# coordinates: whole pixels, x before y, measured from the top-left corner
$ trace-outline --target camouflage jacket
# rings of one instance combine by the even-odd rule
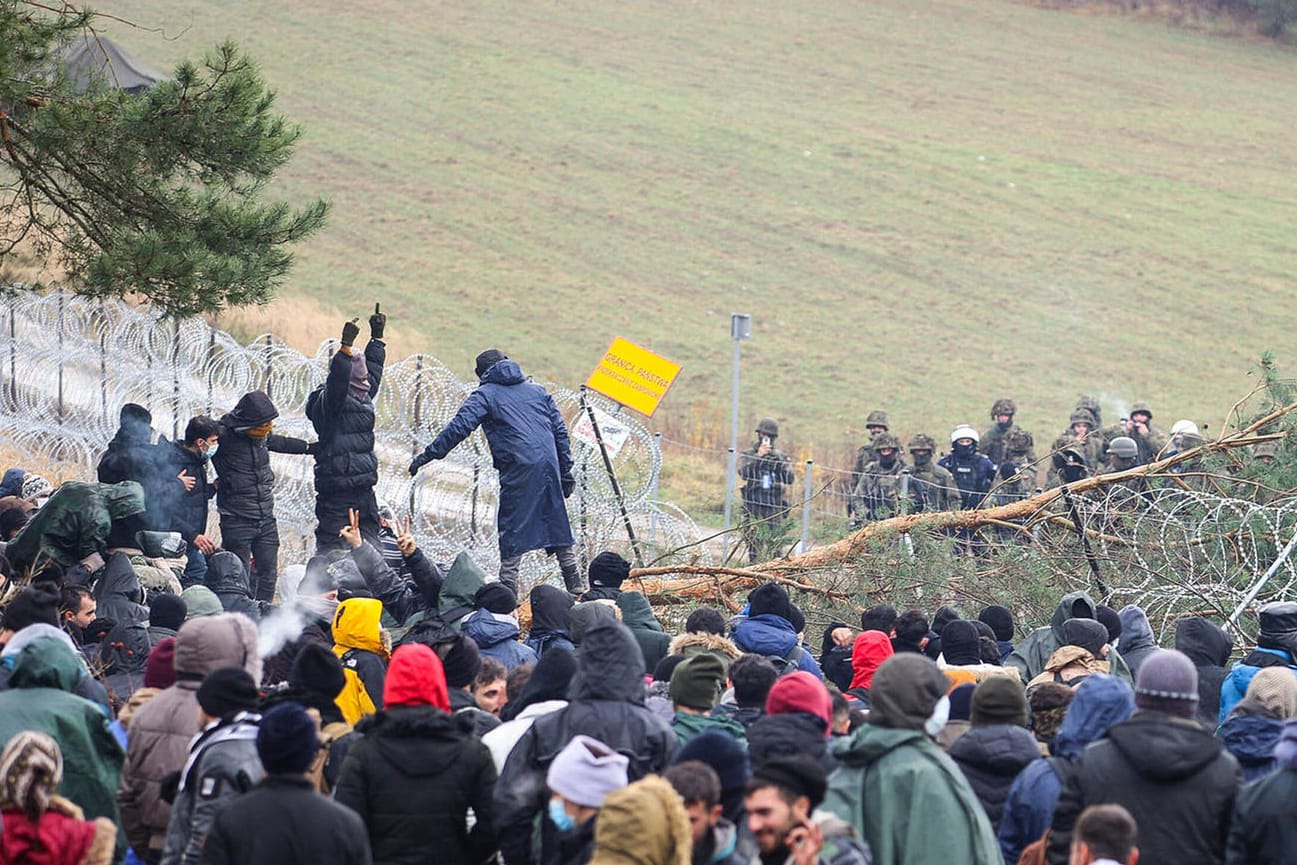
[[[919,480],[923,485],[927,510],[936,511],[958,510],[960,499],[959,492],[952,474],[946,469],[937,464],[936,459],[932,459],[924,466],[914,466],[911,470],[912,477]]]
[[[788,506],[783,493],[784,486],[793,482],[794,478],[789,457],[780,450],[773,450],[764,457],[757,456],[757,445],[742,453],[738,467],[738,475],[745,482],[742,491],[743,501],[748,504],[784,508]]]
[[[886,519],[904,512],[916,512],[924,509],[923,483],[915,480],[908,465],[898,457],[890,468],[885,468],[876,460],[866,463],[853,491],[853,514],[862,521],[876,521]],[[905,491],[906,503],[901,500],[903,487]]]
[[[1034,462],[1034,440],[1029,433],[1016,424],[1012,424],[1006,429],[1001,429],[997,422],[983,433],[978,447],[979,451],[988,457],[997,467],[1008,458],[1005,442],[1011,432],[1020,431],[1025,432],[1032,444],[1028,452],[1028,462]]]

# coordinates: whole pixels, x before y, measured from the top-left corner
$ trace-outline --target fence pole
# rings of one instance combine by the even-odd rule
[[[106,349],[107,333],[106,306],[104,300],[100,297],[99,310],[100,308],[99,342],[101,385],[101,421],[106,427],[108,423]]]
[[[733,446],[728,448],[726,482],[726,493],[724,515],[724,529],[722,535],[722,563],[727,563],[729,559],[731,520],[732,521],[731,505],[734,492],[735,480],[735,466],[736,450]]]
[[[207,355],[207,382],[206,415],[211,416],[213,411],[214,369],[216,349],[216,329],[214,324],[209,326],[209,339]]]
[[[179,437],[180,392],[179,353],[179,338],[180,322],[178,317],[173,317],[173,341],[171,361],[172,375],[172,441],[177,441]]]
[[[57,386],[57,397],[58,419],[59,425],[62,426],[64,419],[64,292],[61,285],[58,290],[57,343],[59,352]]]
[[[12,407],[17,410],[16,349],[16,298],[12,293],[9,298],[10,375],[9,388]]]
[[[1272,564],[1263,575],[1252,587],[1242,601],[1227,620],[1227,624],[1233,626],[1245,610],[1257,597],[1265,585],[1289,558],[1297,547],[1297,530],[1292,538],[1279,554]]]
[[[266,347],[265,354],[266,364],[265,373],[264,390],[267,396],[273,400],[272,387],[271,383],[273,363],[272,364],[273,334],[267,334],[265,342]]]
[[[651,519],[650,523],[651,533],[650,537],[653,544],[657,544],[658,511],[656,505],[659,493],[659,472],[655,472],[652,479],[650,499],[654,506],[651,512]],[[662,433],[659,431],[654,433],[654,446],[660,459]]]
[[[416,376],[411,435],[412,460],[419,455],[419,442],[418,437],[421,425],[423,378],[423,354],[419,352],[416,356]],[[408,514],[413,523],[416,507],[416,478],[412,477],[408,505]]]
[[[805,553],[809,548],[811,511],[813,492],[813,460],[809,459],[805,462],[803,503],[802,508],[802,523],[801,552]]]

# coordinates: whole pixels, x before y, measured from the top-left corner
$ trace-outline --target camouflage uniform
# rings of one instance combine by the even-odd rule
[[[1147,402],[1139,401],[1132,406],[1130,414],[1143,413],[1148,414],[1147,433],[1141,434],[1136,428],[1133,420],[1126,420],[1103,428],[1100,432],[1106,447],[1114,438],[1125,436],[1135,440],[1139,450],[1139,459],[1141,463],[1152,462],[1159,458],[1169,442],[1169,435],[1163,430],[1152,425],[1152,411]]]
[[[1031,434],[1015,423],[1012,418],[1016,413],[1016,405],[1012,399],[999,399],[992,405],[991,417],[994,422],[985,432],[979,443],[979,450],[985,455],[998,467],[1006,458],[1006,442],[1010,434],[1015,433],[1025,434],[1031,463],[1035,461],[1033,440]],[[1010,423],[1006,426],[1002,426],[997,419],[1001,415],[1010,415]]]
[[[935,440],[925,434],[916,434],[911,439],[907,447],[914,461],[911,471],[912,477],[922,482],[927,510],[938,511],[958,510],[960,503],[959,492],[953,476],[948,470],[938,464],[935,458],[936,446]],[[928,455],[921,460],[915,454],[915,450],[928,450]]]
[[[1034,457],[1031,452],[1032,439],[1029,433],[1016,426],[1005,439],[1005,459],[998,465],[996,485],[994,489],[995,504],[1004,504],[1028,498],[1034,494],[1038,484],[1038,476]]]
[[[1102,467],[1106,444],[1100,433],[1095,431],[1093,414],[1087,409],[1079,407],[1071,415],[1068,427],[1051,445],[1051,456],[1056,455],[1065,450],[1073,449],[1081,455],[1088,473],[1092,474]],[[1064,482],[1059,470],[1059,466],[1056,464],[1051,466],[1046,479],[1047,486],[1058,486]],[[1075,424],[1083,422],[1090,425],[1090,430],[1082,437],[1075,432]]]
[[[878,521],[907,512],[922,511],[924,506],[923,485],[911,476],[910,468],[901,457],[899,440],[890,433],[883,432],[874,439],[873,459],[864,466],[852,495],[852,513],[858,521]],[[885,448],[895,449],[896,453],[890,467],[884,467],[878,451]]]
[[[738,475],[744,482],[742,494],[745,515],[743,530],[751,563],[771,558],[778,552],[775,542],[788,518],[788,503],[784,496],[784,486],[794,481],[790,460],[783,452],[773,448],[763,457],[757,455],[761,445],[759,441],[741,455],[738,467]],[[773,419],[764,418],[758,426],[757,433],[772,440],[778,437],[778,425]]]
[[[866,430],[870,430],[870,442],[858,448],[851,474],[847,481],[846,495],[848,516],[852,518],[855,514],[855,489],[859,484],[868,464],[874,459],[874,440],[881,433],[887,433],[890,429],[889,416],[884,410],[873,410],[867,416],[865,423]]]

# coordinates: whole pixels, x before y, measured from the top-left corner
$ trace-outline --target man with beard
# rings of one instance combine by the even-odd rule
[[[815,810],[823,800],[827,787],[826,771],[817,761],[804,753],[773,758],[757,767],[747,784],[745,801],[748,827],[757,842],[758,852],[749,865],[868,865],[872,860],[868,845],[858,838],[850,824],[827,812]]]

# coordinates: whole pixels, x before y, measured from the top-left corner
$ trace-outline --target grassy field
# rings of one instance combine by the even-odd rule
[[[578,385],[615,335],[626,336],[686,366],[659,422],[679,429],[698,417],[724,422],[729,389],[728,314],[751,312],[756,337],[744,347],[744,423],[773,413],[799,450],[843,452],[872,407],[888,408],[903,434],[922,427],[940,435],[965,419],[982,426],[993,398],[1014,395],[1039,442],[1061,429],[1078,392],[1101,393],[1109,416],[1134,399],[1151,399],[1164,427],[1182,415],[1216,427],[1228,406],[1251,386],[1245,373],[1265,348],[1287,352],[1297,319],[1294,297],[1297,138],[1290,123],[1297,96],[1297,54],[1282,46],[1188,32],[1155,22],[1051,11],[1001,0],[907,0],[701,3],[672,0],[533,2],[446,0],[431,5],[379,0],[343,4],[106,0],[98,8],[156,31],[107,22],[106,31],[161,67],[231,37],[258,57],[285,110],[309,131],[279,191],[292,199],[323,193],[337,204],[331,225],[302,250],[284,302],[257,322],[290,329],[315,320],[328,337],[336,309],[359,315],[381,298],[400,346],[432,352],[467,374],[476,351],[499,344],[536,375]]]

